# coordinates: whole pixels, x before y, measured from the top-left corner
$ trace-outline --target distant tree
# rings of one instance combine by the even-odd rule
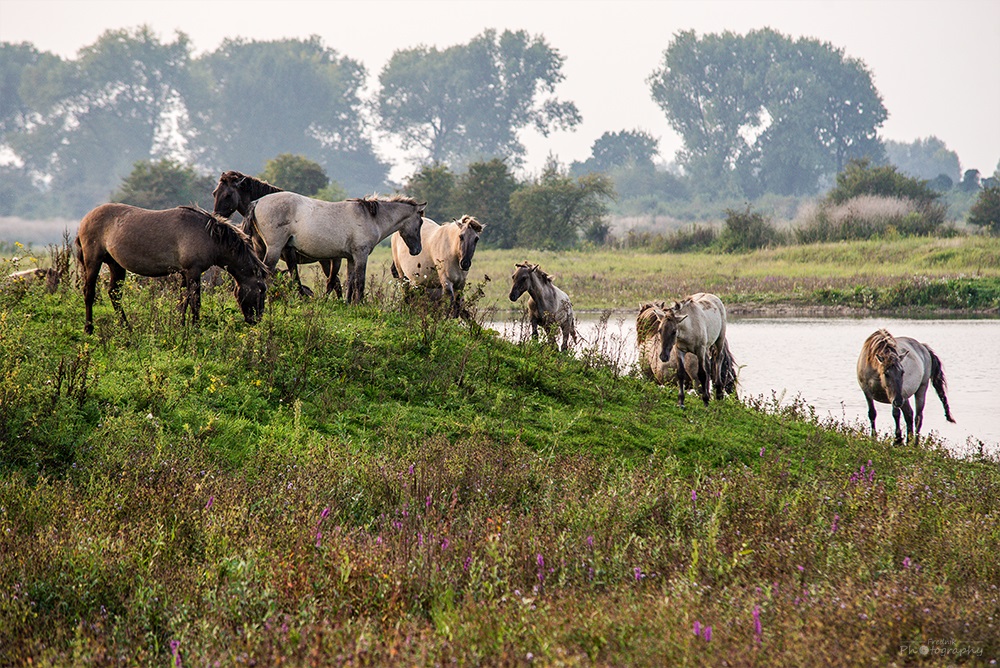
[[[120,187],[112,196],[111,201],[124,203],[149,209],[165,209],[183,205],[198,205],[208,209],[212,207],[211,192],[215,184],[215,179],[210,176],[199,175],[194,169],[169,159],[154,161],[140,161],[135,164],[132,171],[122,182]]]
[[[502,248],[512,248],[516,242],[517,229],[511,211],[511,198],[520,186],[505,160],[495,158],[486,162],[475,162],[470,164],[467,171],[458,177],[453,196],[456,215],[470,214],[487,226],[482,238],[482,243],[490,246]]]
[[[425,211],[425,216],[440,223],[447,222],[460,215],[454,208],[453,199],[455,194],[456,182],[455,174],[446,165],[439,163],[425,166],[410,176],[403,189],[407,195],[427,204]]]
[[[658,153],[658,140],[647,132],[637,131],[605,132],[592,144],[591,155],[584,163],[574,163],[571,167],[571,173],[578,174],[593,172],[608,172],[615,168],[624,167],[653,167],[653,162]]]
[[[910,143],[891,141],[885,141],[886,154],[890,163],[896,166],[900,172],[916,178],[933,180],[942,175],[947,176],[953,182],[960,177],[960,165],[957,153],[948,149],[944,142],[936,137],[932,136],[925,139],[918,139]]]
[[[959,188],[964,192],[969,193],[977,192],[981,186],[979,169],[969,169],[964,172],[962,179],[959,184]]]
[[[477,159],[502,157],[518,163],[525,151],[517,135],[523,128],[532,127],[547,136],[552,130],[571,128],[580,123],[580,116],[574,103],[560,101],[552,95],[555,87],[564,77],[561,70],[564,58],[541,37],[531,37],[524,30],[519,32],[486,30],[469,42],[442,50],[424,46],[395,52],[380,74],[377,104],[382,130],[398,138],[404,149],[416,149],[420,160],[431,163],[442,162],[463,166]]]
[[[947,175],[942,173],[928,182],[928,186],[939,193],[944,193],[952,189],[954,185],[953,180]]]
[[[328,185],[330,181],[321,165],[302,156],[284,153],[266,162],[263,172],[258,177],[276,187],[311,197]]]
[[[872,195],[910,199],[921,205],[931,204],[939,198],[940,194],[931,189],[925,181],[902,175],[893,165],[874,166],[867,160],[857,160],[849,163],[844,171],[837,175],[836,185],[827,195],[828,200],[836,204],[841,204],[853,198],[863,195]]]
[[[517,245],[524,247],[542,249],[568,248],[576,245],[579,241],[581,231],[590,232],[592,237],[605,224],[608,213],[607,200],[615,196],[611,180],[603,174],[588,174],[575,179],[565,173],[551,160],[536,183],[521,186],[511,197],[511,210],[518,222]]]
[[[724,227],[718,237],[718,243],[724,252],[744,252],[776,245],[780,242],[781,236],[768,219],[761,212],[751,211],[749,204],[745,211],[727,209]]]
[[[328,184],[313,195],[314,198],[325,201],[334,202],[343,201],[349,197],[348,192],[336,182],[331,180]]]
[[[188,148],[197,152],[198,161],[213,170],[236,169],[246,172],[259,172],[269,157],[285,153],[302,156],[323,165],[328,175],[359,195],[384,187],[389,167],[377,157],[367,133],[361,93],[367,78],[363,65],[325,46],[317,35],[307,40],[291,39],[272,41],[225,40],[218,49],[194,61],[195,83],[184,96],[193,132]]]
[[[991,235],[1000,235],[1000,186],[995,185],[981,189],[976,200],[969,212],[967,220],[970,224],[978,226]]]

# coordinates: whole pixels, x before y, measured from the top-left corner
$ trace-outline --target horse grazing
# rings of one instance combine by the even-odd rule
[[[108,203],[97,207],[84,216],[80,224],[75,242],[76,255],[83,274],[86,315],[85,333],[93,333],[93,305],[96,294],[96,285],[102,263],[110,269],[109,294],[112,304],[127,328],[128,322],[121,304],[121,284],[128,270],[138,275],[157,277],[180,272],[185,295],[181,302],[182,320],[186,319],[187,307],[191,308],[193,323],[199,320],[201,275],[211,266],[221,266],[236,280],[235,295],[247,323],[255,324],[264,312],[267,270],[254,253],[248,239],[235,227],[198,208],[185,206],[155,211],[118,203]]]
[[[868,337],[864,343],[857,364],[857,375],[859,384],[866,398],[873,438],[876,434],[876,416],[875,401],[892,405],[892,412],[895,423],[895,441],[902,444],[902,434],[900,426],[900,412],[904,415],[908,441],[912,435],[915,443],[919,438],[928,383],[932,384],[944,408],[946,419],[954,424],[946,394],[946,381],[941,361],[929,346],[908,337],[893,337],[886,329],[879,329]],[[915,410],[910,407],[909,396],[914,396]]]
[[[636,337],[638,352],[638,363],[640,371],[644,377],[655,382],[661,386],[675,381],[679,356],[683,356],[688,375],[694,377],[697,373],[697,359],[692,355],[685,355],[677,351],[676,347],[671,348],[669,359],[665,362],[660,361],[659,354],[662,346],[659,329],[667,307],[663,301],[640,304],[636,324]]]
[[[461,292],[465,287],[474,254],[484,226],[474,217],[466,215],[460,219],[441,225],[425,217],[421,229],[422,250],[419,255],[414,256],[406,252],[405,243],[398,231],[391,236],[391,245],[393,262],[391,270],[394,277],[404,279],[411,285],[435,290],[439,289],[450,298],[452,316],[458,317],[461,305]]]
[[[516,264],[512,279],[513,285],[508,297],[513,303],[525,292],[529,293],[528,308],[533,338],[537,338],[539,324],[548,329],[557,325],[562,333],[561,350],[568,350],[570,337],[575,344],[579,339],[573,310],[570,299],[566,293],[554,285],[550,276],[540,269],[539,265],[526,262]]]
[[[229,219],[235,211],[246,217],[251,203],[266,195],[285,191],[264,181],[237,171],[230,170],[222,173],[216,186],[212,193],[214,200],[214,213]],[[284,248],[280,258],[285,261],[290,274],[294,277],[300,294],[304,296],[312,296],[312,290],[302,284],[298,270],[298,264],[309,262],[304,258],[299,258],[293,249]],[[343,297],[338,272],[332,271],[330,260],[319,260],[327,280],[326,294],[335,291],[339,299]],[[264,248],[255,248],[260,257],[264,254]],[[339,270],[339,259],[336,268]]]
[[[420,232],[426,203],[418,203],[412,198],[396,195],[386,198],[351,199],[340,202],[327,202],[288,192],[280,192],[267,195],[251,203],[245,217],[243,231],[265,249],[263,262],[272,272],[285,246],[291,247],[298,255],[312,261],[339,258],[348,259],[348,284],[346,297],[348,302],[361,302],[364,294],[368,256],[377,244],[394,232],[399,231],[411,254],[416,255],[422,251]]]
[[[710,378],[715,387],[716,400],[722,400],[725,391],[734,392],[736,379],[735,365],[726,340],[726,310],[718,296],[707,293],[696,293],[656,313],[661,317],[659,329],[660,343],[659,356],[660,362],[667,363],[675,346],[678,355],[693,355],[697,363],[696,376],[702,400],[707,406],[710,400]],[[685,357],[685,364],[678,365],[676,374],[679,390],[679,404],[683,409],[687,382],[691,377],[687,370],[688,363]]]

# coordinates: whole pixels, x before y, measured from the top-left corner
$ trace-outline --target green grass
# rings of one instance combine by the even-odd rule
[[[95,335],[84,336],[82,296],[67,281],[52,295],[39,285],[0,294],[0,665],[165,664],[179,657],[185,665],[254,663],[412,665],[442,664],[757,665],[889,664],[913,660],[899,649],[952,641],[976,663],[1000,657],[996,626],[1000,580],[1000,470],[990,457],[955,458],[932,440],[899,448],[842,425],[818,422],[809,407],[756,396],[678,409],[676,392],[619,372],[600,340],[575,357],[536,343],[513,344],[475,323],[447,320],[425,304],[405,305],[392,285],[373,276],[366,305],[299,299],[279,280],[260,325],[246,327],[228,290],[206,292],[200,328],[179,326],[176,282],[128,280],[124,302],[135,329],[121,329],[104,295],[97,306]],[[713,628],[711,641],[693,634],[694,622]]]

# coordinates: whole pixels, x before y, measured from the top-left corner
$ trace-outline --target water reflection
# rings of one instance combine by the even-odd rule
[[[730,346],[740,368],[741,395],[771,397],[773,392],[787,402],[797,396],[816,409],[817,416],[851,424],[867,425],[867,406],[856,380],[856,360],[866,337],[881,326],[897,336],[910,336],[929,345],[940,356],[948,382],[948,397],[957,424],[948,423],[936,394],[929,387],[924,413],[923,434],[935,433],[957,454],[977,449],[981,440],[985,452],[1000,454],[1000,319],[803,318],[781,318],[731,317],[728,327]],[[602,346],[624,369],[633,366],[636,359],[634,314],[613,314],[605,323],[597,316],[579,315],[578,331],[589,342],[600,341]],[[879,433],[890,436],[894,427],[890,406],[877,404]],[[516,321],[492,325],[506,337],[515,340],[523,337],[523,328]]]

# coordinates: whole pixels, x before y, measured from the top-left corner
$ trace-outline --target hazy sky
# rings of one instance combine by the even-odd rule
[[[958,154],[963,169],[976,168],[988,176],[1000,162],[1000,3],[996,0],[916,0],[652,1],[531,0],[527,1],[389,0],[284,0],[277,2],[245,0],[0,0],[0,41],[33,43],[36,47],[70,58],[108,29],[149,25],[163,41],[173,41],[176,30],[188,34],[197,53],[215,49],[224,38],[270,39],[319,35],[326,45],[364,64],[373,83],[394,51],[423,44],[443,47],[466,42],[486,28],[520,30],[541,36],[566,58],[558,96],[576,103],[584,119],[574,132],[557,132],[546,139],[531,131],[521,136],[528,150],[528,168],[537,170],[551,152],[564,163],[588,158],[593,141],[606,131],[641,129],[660,139],[661,156],[671,160],[682,143],[651,98],[646,78],[660,65],[663,52],[677,32],[692,29],[700,35],[730,31],[741,34],[767,26],[791,37],[807,36],[831,43],[867,64],[890,116],[882,128],[883,138],[907,142],[935,135]],[[390,146],[382,145],[384,155],[397,163],[402,156]],[[398,178],[409,170],[392,172]]]

